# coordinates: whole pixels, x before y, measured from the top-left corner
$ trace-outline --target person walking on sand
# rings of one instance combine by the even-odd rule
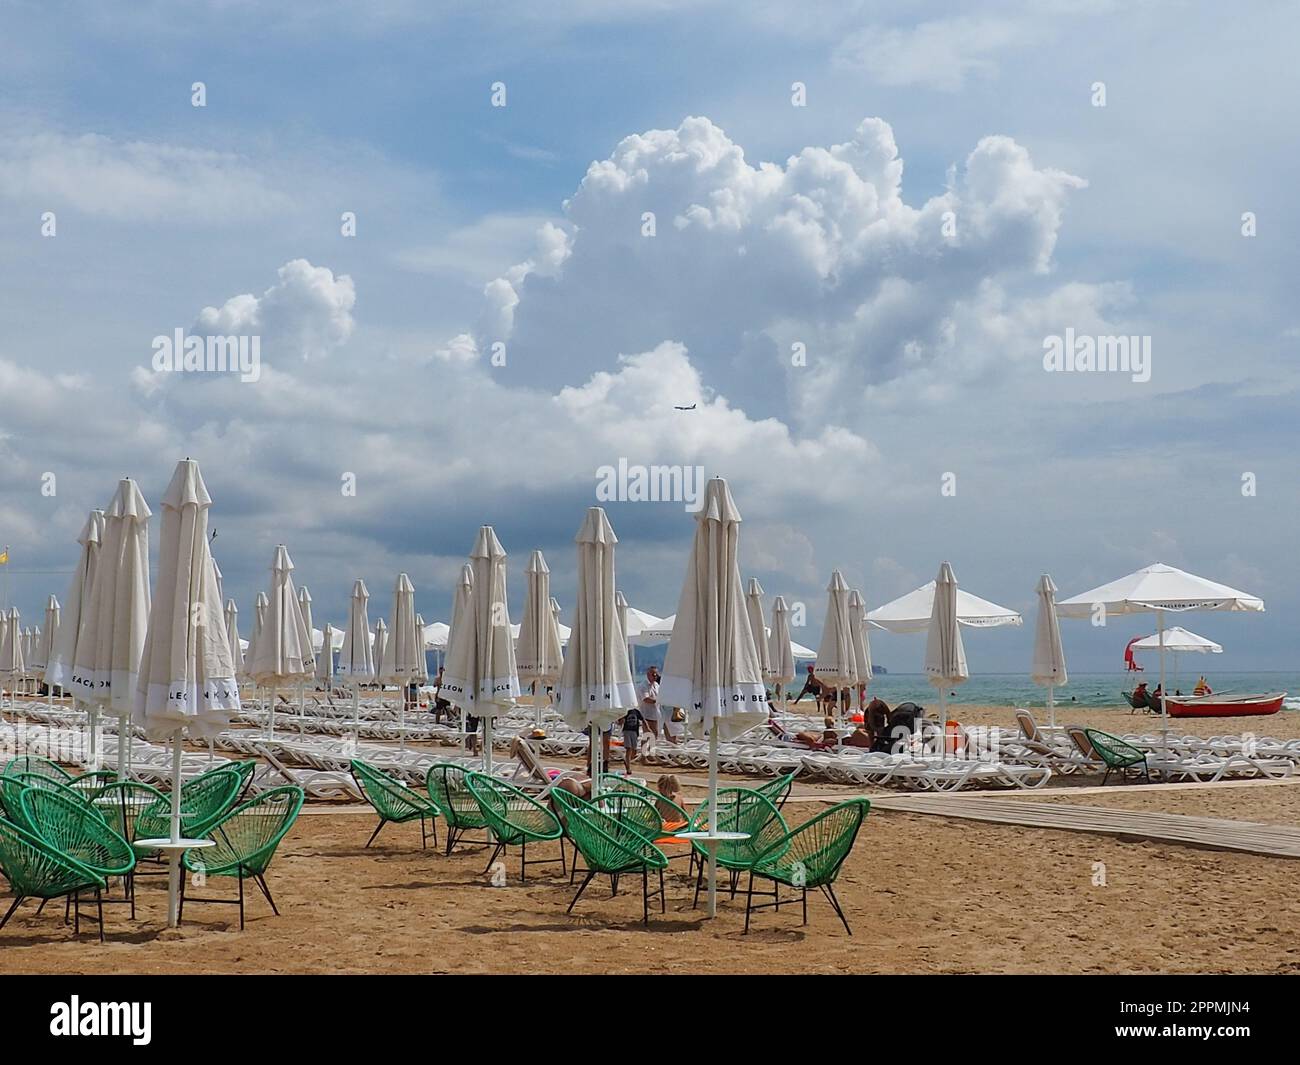
[[[660,732],[659,683],[660,675],[656,666],[650,665],[645,670],[646,680],[638,687],[639,711],[639,718],[644,721],[652,737],[651,743],[658,739]]]

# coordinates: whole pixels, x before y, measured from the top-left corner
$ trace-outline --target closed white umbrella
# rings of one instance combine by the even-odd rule
[[[557,689],[557,708],[573,729],[589,729],[593,797],[599,793],[604,730],[638,702],[617,605],[615,554],[617,539],[603,507],[589,507],[575,538],[577,553],[577,589],[570,636]]]
[[[359,737],[359,686],[372,680],[375,675],[375,668],[368,616],[368,604],[369,594],[363,579],[355,579],[349,606],[349,615],[339,656],[337,671],[340,677],[348,678],[352,691],[354,715],[354,740]]]
[[[1160,677],[1162,728],[1167,743],[1168,720],[1165,693],[1164,615],[1166,611],[1183,612],[1196,610],[1227,611],[1264,611],[1264,601],[1258,597],[1162,563],[1156,563],[1110,583],[1058,602],[1057,610],[1060,617],[1084,617],[1098,619],[1102,625],[1109,615],[1154,612],[1156,616],[1160,649]]]
[[[868,614],[869,623],[894,633],[916,633],[928,631],[932,615],[936,584],[932,581],[909,593],[872,610]],[[958,588],[956,610],[958,623],[964,627],[985,628],[1022,625],[1024,618],[1017,612],[984,599]]]
[[[467,561],[461,567],[454,590],[448,633],[441,660],[445,670],[447,651],[451,644],[451,640],[458,623],[458,619],[467,612],[473,589],[474,573],[471,565]],[[462,734],[466,732],[467,724],[467,712],[463,705],[460,709],[460,726]]]
[[[327,692],[332,689],[334,673],[333,658],[333,648],[335,640],[335,631],[332,624],[327,623],[323,632],[323,644],[321,652],[317,656],[317,662],[315,674],[316,685]]]
[[[1036,683],[1047,687],[1047,701],[1050,725],[1055,726],[1054,688],[1067,683],[1068,677],[1055,600],[1057,589],[1049,574],[1042,574],[1037,588],[1038,602],[1033,659],[1031,669],[1031,679]]]
[[[957,613],[958,589],[957,582],[950,565],[945,561],[941,565],[936,584],[930,628],[928,634],[924,670],[931,684],[937,688],[940,696],[941,717],[940,728],[947,721],[946,700],[949,687],[964,682],[969,676]]]
[[[418,684],[425,685],[429,680],[428,664],[423,636],[426,626],[421,614],[417,613],[415,617],[417,653],[416,660],[416,671],[411,678]]]
[[[635,659],[630,641],[627,639],[629,604],[621,590],[616,590],[615,601],[615,609],[619,624],[619,628],[624,637],[629,663],[629,673],[635,680]]]
[[[541,700],[546,686],[555,684],[561,673],[563,658],[558,627],[550,608],[550,571],[541,550],[534,550],[525,571],[525,599],[516,656],[516,664],[521,685],[533,685],[535,721],[540,726],[542,718]]]
[[[873,673],[867,628],[865,600],[859,590],[855,589],[850,592],[848,604],[850,632],[857,678],[859,710],[864,708],[865,687],[873,678]]]
[[[380,679],[399,686],[399,747],[404,748],[407,688],[424,670],[422,664],[424,658],[423,641],[416,617],[413,585],[406,573],[400,573],[396,579],[388,639],[382,655],[383,661]]]
[[[716,913],[717,753],[719,737],[729,738],[767,719],[766,692],[746,608],[739,567],[738,546],[741,517],[725,480],[715,477],[707,482],[703,505],[697,513],[694,539],[666,657],[660,691],[660,705],[685,708],[692,726],[709,734],[709,837],[703,841],[709,852],[709,917]]]
[[[49,687],[70,688],[78,641],[86,625],[104,529],[104,513],[100,510],[91,510],[78,538],[81,549],[65,599],[57,638],[53,643],[53,652],[46,666],[45,680]]]
[[[851,589],[837,568],[832,573],[828,588],[827,612],[814,668],[814,675],[823,685],[835,691],[837,707],[841,689],[858,683],[857,660],[854,647],[849,605]]]
[[[766,683],[771,672],[771,660],[766,627],[764,622],[763,601],[764,590],[757,578],[751,577],[746,592],[746,607],[750,628],[753,635],[761,673]]]
[[[781,690],[795,678],[795,668],[793,646],[790,637],[788,608],[783,597],[778,595],[774,601],[772,609],[772,621],[769,642],[768,672],[765,679]]]
[[[265,592],[258,590],[254,602],[254,617],[253,628],[245,652],[245,662],[246,674],[251,665],[252,658],[255,651],[257,641],[264,627],[268,608],[268,600]]]
[[[231,651],[236,678],[243,676],[245,672],[245,660],[238,627],[238,609],[234,599],[230,598],[226,602],[224,611],[228,645]]]
[[[307,632],[312,635],[312,647],[313,651],[317,645],[315,641],[316,631],[313,627],[312,606],[312,598],[307,586],[302,584],[297,591],[297,595],[299,606],[299,611],[303,620],[303,624]]]
[[[71,683],[74,693],[91,706],[111,712],[118,718],[118,776],[124,780],[129,770],[131,735],[128,720],[134,707],[140,661],[148,625],[150,606],[150,582],[148,521],[152,514],[133,479],[122,478],[110,504],[105,508],[103,530],[88,613],[78,640]],[[92,733],[96,727],[92,713]]]
[[[308,631],[303,620],[292,575],[294,565],[284,544],[276,546],[271,569],[271,585],[267,597],[265,617],[260,632],[255,635],[248,670],[254,683],[269,690],[268,737],[273,737],[277,692],[281,686],[294,686],[312,677],[315,664]]]
[[[377,680],[381,686],[381,700],[383,679],[386,672],[385,657],[388,651],[389,638],[388,627],[383,618],[378,618],[374,626],[373,635],[373,651],[376,675]]]
[[[25,670],[25,662],[23,644],[24,633],[21,626],[20,613],[16,607],[12,607],[7,613],[7,622],[0,640],[0,674],[7,675],[11,696],[16,704],[17,680]]]
[[[170,737],[173,749],[170,834],[167,840],[139,841],[137,847],[165,850],[170,858],[169,897],[169,927],[177,925],[181,846],[202,846],[202,842],[182,840],[180,833],[181,731],[188,730],[192,738],[211,738],[227,726],[230,713],[240,708],[238,689],[207,539],[208,510],[211,502],[196,461],[181,460],[163,497],[157,592],[150,616],[134,701],[134,720],[152,740]]]
[[[59,602],[55,595],[51,594],[47,599],[44,620],[35,660],[31,665],[43,679],[49,664],[52,660],[59,636],[62,613]]]
[[[506,581],[506,554],[491,525],[483,525],[480,529],[469,560],[474,574],[472,592],[453,623],[445,668],[442,697],[484,721],[484,764],[486,773],[491,773],[492,743],[492,718],[511,709],[521,692],[510,629]]]

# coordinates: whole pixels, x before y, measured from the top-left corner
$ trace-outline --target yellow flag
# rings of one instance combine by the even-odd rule
[[[2,551],[0,551],[0,565],[7,564],[9,560],[8,552],[8,548],[6,548]]]

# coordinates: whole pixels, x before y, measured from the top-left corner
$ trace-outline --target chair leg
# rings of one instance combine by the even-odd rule
[[[455,844],[457,836],[457,831],[455,827],[449,824],[445,853],[446,857],[450,855]]]
[[[807,924],[807,890],[805,886],[802,890],[802,924],[806,926]]]
[[[99,939],[102,945],[104,941],[104,925],[103,912],[102,891],[97,886],[96,891],[96,898],[98,914],[99,934]]]
[[[525,838],[521,844],[521,883],[526,881],[526,868],[527,864],[526,851],[527,842]]]
[[[643,924],[648,926],[648,916],[649,912],[648,897],[648,872],[645,866],[642,867],[643,890]]]
[[[421,816],[420,821],[422,837],[422,842],[421,846],[423,851],[426,847],[427,841],[426,822],[424,817]]]
[[[245,930],[245,908],[244,885],[244,877],[241,868],[238,872],[239,904],[240,930]]]
[[[826,893],[849,936],[852,936],[852,931],[835,894],[831,884],[825,884],[822,889]]]
[[[486,875],[491,869],[497,858],[505,849],[504,844],[498,842],[481,875]]]
[[[581,896],[590,882],[596,875],[595,871],[588,871],[587,875],[568,906],[566,913],[571,913],[574,906]]]
[[[74,917],[74,936],[79,936],[79,912],[80,892],[79,890],[72,895],[72,905]]]
[[[664,871],[661,867],[659,871],[659,889],[661,905],[661,913],[666,913],[666,896],[664,882]]]
[[[752,904],[753,890],[753,871],[752,868],[749,872],[748,884],[746,896],[746,905],[744,934],[748,934],[749,928]]]
[[[17,896],[3,917],[0,921],[0,930],[6,925],[10,918],[24,900],[23,896]]]
[[[380,822],[365,846],[369,848],[385,825],[387,824],[387,820],[381,818]]]
[[[279,912],[268,885],[265,880],[264,874],[255,874],[255,881],[263,893],[271,907],[275,916],[280,916]]]
[[[1105,773],[1103,776],[1102,786],[1105,785],[1110,775],[1112,770],[1109,764]]]

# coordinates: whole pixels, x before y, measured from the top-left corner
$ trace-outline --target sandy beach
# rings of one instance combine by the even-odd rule
[[[86,933],[76,942],[53,905],[38,917],[29,903],[0,935],[0,972],[456,973],[677,972],[746,973],[1180,972],[1300,972],[1300,904],[1293,895],[1297,866],[1292,860],[1167,844],[873,810],[836,886],[855,933],[849,938],[822,897],[810,897],[808,927],[800,927],[797,908],[758,914],[750,935],[743,935],[743,901],[724,899],[714,923],[691,909],[692,887],[675,861],[668,882],[667,912],[642,927],[639,885],[624,884],[617,899],[593,885],[570,916],[564,912],[573,891],[558,870],[537,869],[521,884],[514,856],[504,886],[494,887],[483,873],[487,852],[468,844],[449,857],[432,848],[422,852],[417,826],[389,826],[369,852],[363,848],[375,821],[368,807],[309,805],[284,843],[268,877],[283,915],[275,918],[260,898],[251,898],[247,932],[239,933],[235,907],[189,906],[180,930],[165,929],[165,889],[159,877],[140,883],[138,920],[132,924],[122,906],[109,907],[105,945]],[[1078,803],[1285,824],[1300,824],[1300,784],[1249,783],[1192,787],[1117,786],[1076,796],[1050,785],[1023,800]],[[799,785],[785,811],[794,823],[853,791],[829,785]],[[1085,711],[1060,717],[1120,732],[1152,728],[1152,720],[1116,711]],[[1297,735],[1300,715],[1284,713],[1259,724],[1260,735]],[[1008,708],[963,708],[963,722],[1010,724]],[[234,882],[211,881],[203,891],[233,898]],[[701,795],[694,777],[687,779],[689,800]],[[1105,868],[1105,886],[1093,885],[1099,861]]]

